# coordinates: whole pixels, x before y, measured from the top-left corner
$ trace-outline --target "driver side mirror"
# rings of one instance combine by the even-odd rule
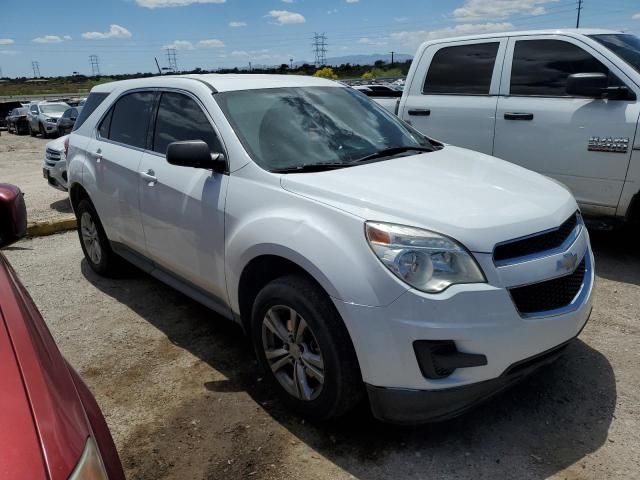
[[[578,73],[570,75],[567,80],[566,89],[567,94],[574,96],[594,98],[602,98],[604,95],[608,86],[608,76],[602,73]]]
[[[567,79],[566,93],[571,96],[591,98],[607,98],[613,100],[634,100],[636,95],[625,86],[609,86],[609,77],[603,73],[578,73],[570,75]]]
[[[0,248],[7,246],[17,241],[26,235],[27,227],[27,215],[25,202],[22,193],[18,187],[10,184],[0,184]]]
[[[174,165],[196,168],[210,169],[218,173],[222,173],[226,171],[227,167],[225,156],[221,153],[211,153],[208,144],[201,140],[183,141],[173,142],[168,145],[166,156],[167,162]]]

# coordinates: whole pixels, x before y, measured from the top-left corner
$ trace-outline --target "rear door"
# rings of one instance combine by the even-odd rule
[[[139,172],[140,205],[147,248],[147,256],[166,271],[220,299],[226,298],[224,270],[224,207],[229,176],[225,174],[215,173],[210,170],[172,165],[165,160],[167,146],[173,141],[194,140],[203,140],[209,145],[211,152],[222,153],[224,149],[209,114],[199,99],[190,93],[182,91],[163,91],[160,97],[150,149],[144,153]]]
[[[576,73],[606,73],[611,86],[625,85],[633,90],[633,86],[613,63],[582,41],[561,35],[513,37],[509,40],[501,89],[502,94],[498,102],[494,155],[556,179],[568,186],[587,214],[614,214],[620,197],[629,163],[640,107],[637,100],[613,100],[570,97],[566,92],[567,76]]]
[[[443,43],[431,45],[424,50],[410,84],[405,87],[406,97],[400,116],[424,134],[444,142],[490,154],[492,150],[497,99],[499,89],[501,68],[507,39],[495,38],[452,43]]]
[[[95,140],[88,146],[88,160],[95,173],[95,191],[91,192],[93,201],[105,229],[110,240],[121,243],[141,253],[145,251],[145,243],[140,216],[138,190],[139,186],[139,168],[143,153],[146,147],[149,127],[157,91],[149,90],[140,90],[126,93],[119,97],[99,122]]]

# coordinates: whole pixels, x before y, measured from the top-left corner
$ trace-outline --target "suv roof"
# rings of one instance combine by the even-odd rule
[[[160,76],[112,82],[93,87],[92,92],[111,92],[120,88],[134,88],[157,87],[170,85],[172,80],[178,80],[189,79],[207,84],[211,88],[219,92],[268,88],[291,87],[326,86],[343,87],[343,85],[333,81],[311,76],[285,75],[241,74],[190,74],[186,75],[180,75]]]

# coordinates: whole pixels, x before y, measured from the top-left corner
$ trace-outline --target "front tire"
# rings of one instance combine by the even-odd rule
[[[47,138],[46,131],[43,125],[41,124],[39,124],[39,132],[41,136],[43,139]]]
[[[289,275],[270,282],[258,295],[255,301],[252,314],[251,335],[259,364],[271,381],[283,402],[298,414],[313,420],[325,420],[342,415],[355,406],[362,397],[362,382],[356,355],[347,330],[329,296],[318,286],[304,275]]]
[[[37,133],[37,132],[32,129],[31,124],[29,124],[28,127],[28,131],[30,136],[32,137],[36,137]]]
[[[120,272],[122,261],[112,250],[97,213],[92,203],[87,199],[83,199],[79,203],[76,209],[77,227],[80,243],[86,260],[90,267],[97,273],[104,276],[112,276]]]

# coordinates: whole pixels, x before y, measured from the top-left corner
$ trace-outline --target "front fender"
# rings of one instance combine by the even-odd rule
[[[388,305],[409,288],[400,282],[380,263],[371,250],[365,237],[363,220],[345,212],[286,191],[278,186],[274,188],[254,183],[249,186],[241,179],[234,179],[230,184],[227,206],[226,278],[230,305],[234,312],[239,313],[239,282],[243,271],[250,261],[262,255],[273,255],[282,257],[296,264],[307,272],[335,299],[360,305],[375,306]],[[249,189],[258,189],[262,191],[248,193]]]

